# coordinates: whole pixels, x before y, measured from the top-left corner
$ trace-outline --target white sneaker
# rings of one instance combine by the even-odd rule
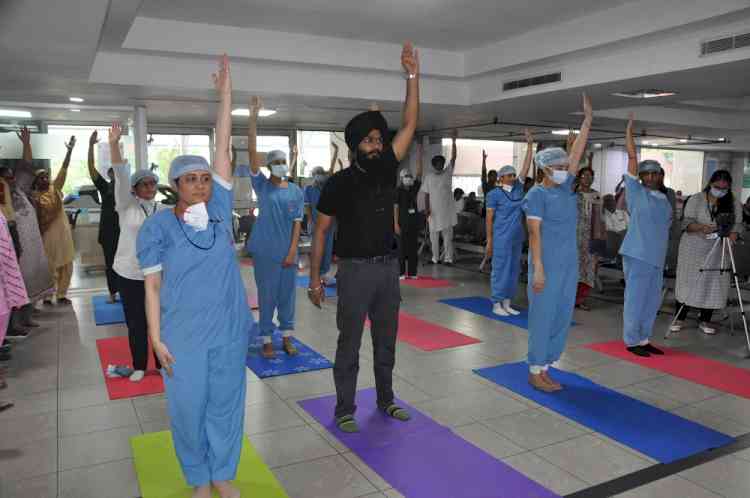
[[[520,312],[512,308],[510,304],[510,301],[511,300],[507,299],[503,301],[503,307],[508,314],[511,315],[516,316],[520,314]]]
[[[670,332],[680,332],[682,328],[684,325],[684,321],[678,320],[673,323],[670,327]]]
[[[706,322],[702,322],[698,324],[701,331],[702,330],[705,334],[710,335],[715,335],[716,333],[716,329],[712,327]]]
[[[493,307],[492,312],[497,315],[500,316],[509,316],[509,314],[504,307],[502,303],[498,302],[493,305]]]
[[[144,378],[145,374],[146,373],[142,370],[136,370],[130,375],[129,380],[132,382],[139,382]]]
[[[404,276],[406,275],[401,275],[399,278],[399,280],[404,280],[408,278],[409,277]]]

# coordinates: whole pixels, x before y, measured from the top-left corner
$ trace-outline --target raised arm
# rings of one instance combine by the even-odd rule
[[[455,173],[454,172],[457,155],[457,147],[456,143],[458,132],[457,130],[454,130],[452,134],[451,158],[450,161],[451,174]]]
[[[628,173],[633,176],[637,176],[637,167],[638,163],[637,156],[637,151],[633,134],[634,118],[633,113],[630,113],[626,131],[626,148],[628,156]]]
[[[519,179],[523,183],[527,177],[532,163],[533,157],[533,135],[527,127],[524,131],[527,143],[527,149],[523,164],[520,172]]]
[[[95,165],[95,155],[94,151],[95,145],[99,142],[98,137],[98,132],[95,130],[91,135],[89,140],[88,155],[88,169],[89,175],[93,183],[96,184],[100,177]]]
[[[576,176],[579,166],[580,161],[586,149],[590,129],[593,118],[593,111],[590,98],[585,93],[583,96],[583,103],[584,119],[579,132],[578,136],[575,141],[569,154],[569,166],[568,171],[572,176]]]
[[[406,42],[403,47],[401,58],[402,66],[406,73],[407,82],[406,87],[406,96],[403,113],[403,119],[402,126],[395,137],[392,144],[394,153],[396,157],[400,162],[407,154],[415,133],[417,127],[419,115],[419,64],[418,51],[412,47],[411,42]]]
[[[248,124],[248,135],[247,144],[249,157],[250,169],[253,175],[257,175],[259,172],[261,164],[257,152],[257,124],[258,114],[261,107],[261,101],[259,97],[255,96],[250,100]]]
[[[423,147],[422,143],[418,141],[416,147],[416,174],[415,178],[421,181],[423,173]]]
[[[329,170],[329,174],[332,175],[335,171],[336,163],[338,159],[339,149],[338,145],[336,143],[332,143],[333,150],[334,150],[332,158],[330,163]]]
[[[65,144],[67,151],[62,165],[56,177],[53,182],[53,185],[56,190],[61,191],[65,184],[66,180],[72,152],[75,146],[76,142],[75,136],[71,136],[70,141]]]
[[[16,132],[17,136],[22,141],[23,151],[22,160],[30,164],[33,158],[30,137],[31,134],[28,128],[24,126],[20,131]]]
[[[487,168],[486,164],[488,155],[484,149],[482,151],[482,157],[481,180],[481,184],[484,189],[486,185],[488,180],[487,175]]]
[[[213,169],[218,176],[227,182],[231,182],[232,178],[232,170],[231,161],[229,156],[232,124],[231,120],[232,86],[229,61],[228,57],[225,53],[219,60],[218,72],[213,74],[213,79],[216,90],[219,96],[219,104],[216,121],[216,134],[215,149]]]
[[[299,149],[296,143],[291,150],[291,156],[290,160],[289,165],[290,178],[293,180],[297,178],[298,174],[297,169]]]
[[[130,191],[130,166],[123,160],[120,149],[120,140],[122,133],[122,129],[120,123],[113,123],[109,131],[108,141],[110,148],[111,166],[113,170],[115,181],[114,195],[115,199],[115,209],[119,212],[124,210],[133,203],[136,202]]]

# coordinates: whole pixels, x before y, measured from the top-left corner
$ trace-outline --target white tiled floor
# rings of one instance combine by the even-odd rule
[[[165,397],[159,395],[119,401],[108,400],[95,347],[95,339],[127,334],[123,325],[97,327],[93,324],[90,294],[84,287],[103,288],[103,278],[76,275],[73,308],[46,308],[38,319],[42,325],[28,340],[14,348],[7,388],[0,396],[15,400],[16,407],[0,415],[0,498],[132,498],[140,496],[129,443],[130,436],[169,428]],[[562,496],[652,465],[652,460],[471,373],[475,368],[522,360],[526,352],[526,331],[436,303],[441,298],[488,294],[487,276],[458,269],[426,267],[424,273],[450,278],[458,284],[456,288],[424,290],[402,287],[404,311],[483,340],[480,344],[429,353],[399,343],[394,381],[397,395],[467,440]],[[296,401],[335,392],[330,370],[262,380],[249,374],[245,430],[256,448],[292,498],[401,497],[394,489],[301,409]],[[592,300],[593,312],[577,312],[568,348],[562,360],[564,367],[636,398],[735,436],[750,432],[750,401],[726,394],[579,347],[586,343],[619,338],[621,306]],[[750,452],[745,450],[621,495],[626,498],[682,497],[750,497]],[[299,290],[297,304],[298,337],[331,359],[336,346],[335,301],[326,303],[322,312],[313,308]],[[669,344],[747,369],[748,363],[732,353],[741,345],[742,337],[705,337],[688,328]],[[365,336],[361,354],[360,388],[374,385],[370,344]],[[658,318],[659,331],[668,325],[667,316]],[[249,286],[252,269],[242,269]]]

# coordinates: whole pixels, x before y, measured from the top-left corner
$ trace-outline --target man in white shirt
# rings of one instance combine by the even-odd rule
[[[458,222],[456,206],[452,189],[452,180],[457,150],[455,132],[452,142],[452,158],[447,166],[445,157],[440,155],[433,157],[432,161],[433,171],[426,176],[422,189],[425,194],[425,214],[428,220],[432,253],[432,264],[440,264],[440,235],[442,235],[444,245],[443,260],[446,265],[453,265],[453,228]]]

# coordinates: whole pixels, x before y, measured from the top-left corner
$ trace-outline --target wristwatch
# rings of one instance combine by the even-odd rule
[[[404,75],[404,78],[408,80],[415,79],[417,75],[414,73],[408,73]]]

